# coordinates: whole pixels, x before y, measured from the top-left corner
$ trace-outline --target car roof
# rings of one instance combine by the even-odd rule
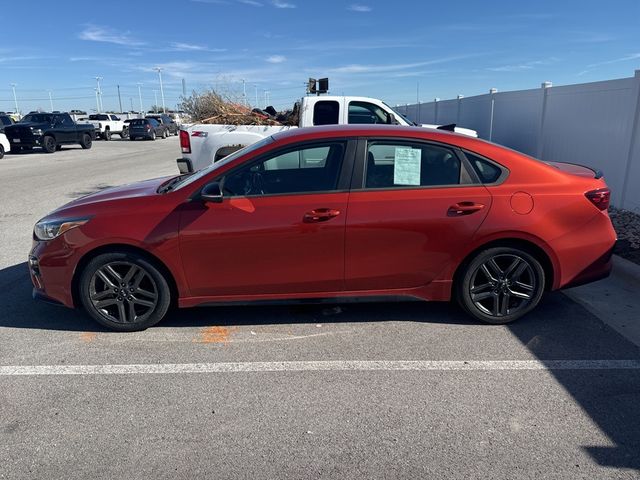
[[[311,137],[324,138],[340,136],[356,137],[359,136],[387,136],[410,137],[418,139],[439,139],[447,143],[452,143],[451,138],[469,137],[448,131],[422,127],[390,125],[360,124],[352,124],[350,125],[336,125],[318,126],[302,128],[296,128],[276,133],[273,136],[274,140],[281,141],[292,139],[303,139],[303,137]]]

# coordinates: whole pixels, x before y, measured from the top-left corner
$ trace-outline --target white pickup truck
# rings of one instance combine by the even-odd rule
[[[411,121],[379,99],[349,96],[305,96],[295,105],[299,112],[298,127],[342,124],[395,124],[407,126],[416,126],[454,130],[455,132],[477,137],[476,131],[451,125],[441,126],[424,124],[418,125]],[[297,127],[281,126],[192,124],[182,126],[180,133],[180,144],[183,157],[177,160],[180,173],[188,173],[200,170],[241,148],[281,131]]]
[[[117,115],[111,114],[91,114],[86,121],[94,125],[95,129],[96,137],[102,138],[105,140],[110,140],[112,134],[116,134],[123,138],[128,138],[128,129],[125,123]]]

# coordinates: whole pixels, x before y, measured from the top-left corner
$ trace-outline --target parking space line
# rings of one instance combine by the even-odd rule
[[[50,365],[24,366],[0,366],[0,376],[81,375],[118,375],[151,374],[215,373],[332,371],[479,371],[502,370],[608,370],[623,369],[640,370],[640,360],[520,360],[468,361],[435,360],[433,361],[318,361],[260,362],[197,363],[185,364],[166,364]]]

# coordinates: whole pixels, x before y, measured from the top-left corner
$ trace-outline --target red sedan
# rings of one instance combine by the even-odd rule
[[[233,302],[356,298],[368,300],[401,297],[434,301],[456,300],[475,319],[496,324],[511,322],[534,309],[544,292],[606,278],[611,268],[611,255],[616,236],[607,212],[610,193],[601,174],[579,165],[546,163],[485,141],[442,131],[407,127],[363,125],[301,129],[272,136],[237,152],[202,171],[184,176],[150,180],[92,194],[61,207],[37,223],[29,263],[35,297],[72,307],[83,307],[94,319],[112,329],[126,331],[143,329],[160,322],[172,305],[182,307]]]

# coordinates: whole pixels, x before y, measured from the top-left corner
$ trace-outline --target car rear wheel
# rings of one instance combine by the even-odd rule
[[[127,128],[123,128],[122,133],[121,131],[120,136],[123,140],[124,139],[128,138],[128,130]]]
[[[54,153],[56,150],[57,145],[54,137],[50,135],[48,135],[44,137],[43,142],[43,148],[46,153]]]
[[[154,130],[151,135],[151,140],[154,141],[156,140],[156,134]]]
[[[81,140],[80,144],[83,149],[90,149],[92,146],[92,139],[90,134],[84,133]]]
[[[166,130],[164,130],[162,136],[164,139],[168,138],[169,134],[168,136],[168,131]]]
[[[0,147],[0,159],[2,159],[4,157],[5,153],[4,147],[1,144]]]
[[[457,286],[457,299],[462,308],[473,317],[483,322],[493,324],[505,324],[517,320],[535,308],[543,295],[545,282],[545,274],[540,262],[529,253],[517,248],[505,247],[497,247],[482,251],[465,267]]]
[[[103,137],[105,141],[110,141],[111,139],[111,133],[109,129],[106,129],[104,133],[103,132]]]
[[[101,254],[92,259],[82,271],[79,284],[79,297],[84,308],[98,323],[117,331],[134,331],[143,330],[160,322],[168,311],[171,301],[170,289],[166,279],[156,266],[141,255],[123,252]]]

